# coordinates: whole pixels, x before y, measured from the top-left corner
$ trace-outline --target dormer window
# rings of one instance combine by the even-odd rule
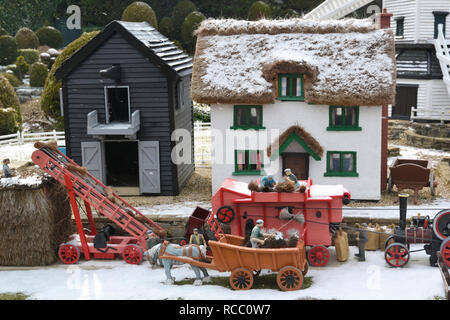
[[[398,37],[403,37],[404,35],[404,17],[399,17],[395,19],[396,23],[396,31],[395,36]]]
[[[437,39],[438,35],[438,26],[439,24],[443,24],[443,33],[445,38],[446,30],[446,19],[449,12],[445,11],[433,11],[434,19],[435,17],[434,28],[434,39]]]
[[[278,77],[278,100],[293,100],[304,101],[304,83],[302,74],[280,74]]]

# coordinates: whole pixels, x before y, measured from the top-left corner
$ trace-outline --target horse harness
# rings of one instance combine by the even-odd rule
[[[190,245],[182,246],[175,246],[178,248],[182,248],[183,250],[183,256],[185,256],[191,258],[195,260],[205,260],[205,258],[201,250],[199,245],[191,244]],[[167,256],[173,256],[173,255],[165,253],[167,246],[171,243],[168,241],[164,241],[161,248],[159,255],[159,257],[166,255]],[[192,252],[193,246],[197,248],[199,252],[199,257],[194,257]]]

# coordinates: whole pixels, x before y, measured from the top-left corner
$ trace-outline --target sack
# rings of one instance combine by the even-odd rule
[[[379,245],[380,249],[384,251],[385,249],[385,243],[387,239],[390,235],[394,234],[395,225],[393,223],[392,225],[379,227],[377,224],[377,228],[378,226],[377,232],[381,232],[379,235]]]
[[[341,262],[348,260],[349,255],[349,251],[348,238],[347,233],[341,230],[343,229],[339,228],[335,235],[334,241],[335,245],[337,260]]]
[[[367,234],[368,240],[365,247],[365,250],[370,251],[375,251],[379,249],[379,234],[375,232],[370,232],[372,231],[376,231],[376,228],[372,227],[372,226],[370,223],[367,228]]]

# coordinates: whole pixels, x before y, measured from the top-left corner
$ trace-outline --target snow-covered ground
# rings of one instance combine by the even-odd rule
[[[394,300],[418,300],[433,299],[444,296],[442,279],[438,268],[431,267],[428,263],[428,256],[423,252],[412,253],[408,265],[399,269],[388,267],[381,251],[366,252],[366,262],[358,262],[354,256],[357,251],[356,247],[350,247],[350,261],[341,263],[336,260],[334,250],[331,246],[331,259],[326,268],[311,267],[307,275],[311,277],[313,282],[310,288],[292,292],[284,292],[272,289],[252,289],[248,291],[235,291],[221,286],[205,284],[197,288],[192,285],[164,285],[165,276],[162,268],[152,269],[147,262],[136,265],[128,265],[123,260],[107,261],[94,260],[88,261],[81,261],[76,265],[70,266],[59,264],[48,267],[25,269],[21,270],[4,268],[0,268],[0,293],[11,292],[22,292],[30,295],[30,299],[83,299],[160,300],[164,299],[227,300],[257,299],[262,300],[291,300],[303,298],[369,300],[383,299]],[[178,281],[187,278],[194,278],[194,273],[188,265],[174,266],[171,273]],[[211,276],[229,276],[229,272],[222,273],[210,271]],[[413,246],[412,249],[420,249],[420,246]]]
[[[189,217],[193,212],[197,206],[201,207],[205,209],[210,209],[212,205],[208,202],[176,202],[178,203],[159,205],[155,205],[151,207],[136,207],[140,212],[146,215],[157,216],[164,216],[185,217]]]

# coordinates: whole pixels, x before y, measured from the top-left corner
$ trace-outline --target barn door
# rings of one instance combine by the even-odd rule
[[[418,85],[408,85],[398,84],[396,90],[396,98],[395,105],[392,109],[392,114],[391,119],[399,119],[406,120],[410,119],[411,114],[411,110],[413,107],[417,107],[417,99]]]
[[[159,149],[159,141],[139,141],[139,163],[140,185],[140,193],[161,193],[160,182],[160,172]]]
[[[103,183],[105,183],[104,157],[103,155],[102,144],[100,141],[92,141],[90,142],[81,142],[82,160],[82,166],[86,167],[90,174],[99,180]]]

